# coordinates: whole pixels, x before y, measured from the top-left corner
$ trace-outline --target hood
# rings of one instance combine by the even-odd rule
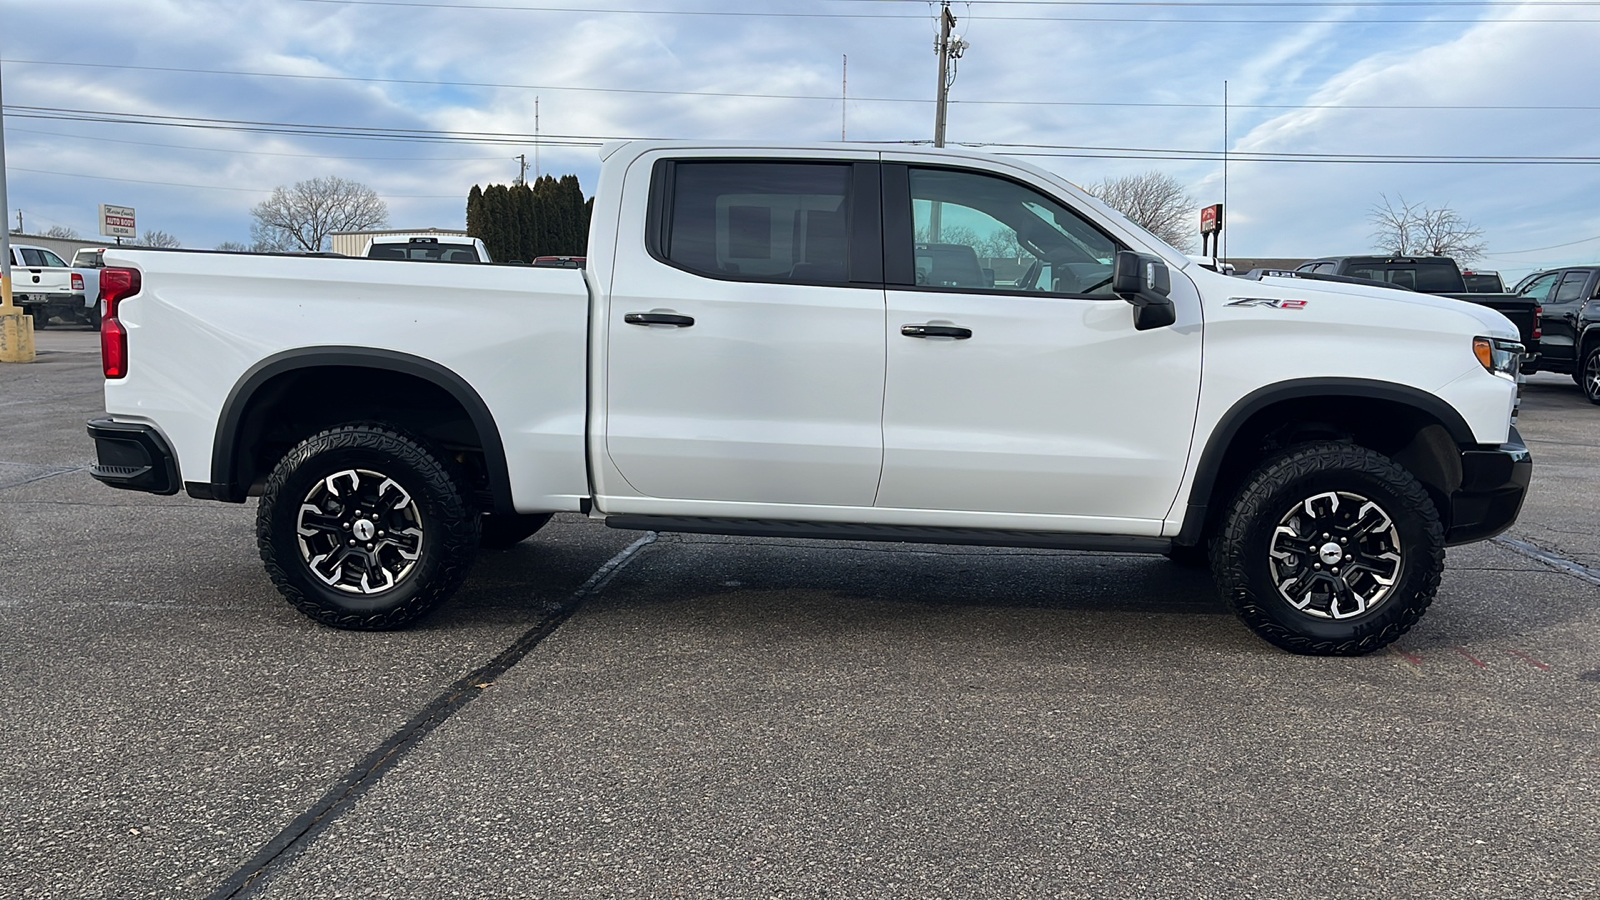
[[[1265,275],[1258,281],[1226,276],[1214,276],[1223,280],[1216,287],[1230,292],[1230,299],[1257,297],[1275,299],[1325,299],[1334,301],[1344,298],[1400,304],[1408,307],[1433,309],[1470,317],[1480,325],[1482,336],[1518,341],[1522,338],[1514,323],[1498,311],[1466,301],[1430,294],[1404,290],[1373,287],[1366,285],[1269,275]]]

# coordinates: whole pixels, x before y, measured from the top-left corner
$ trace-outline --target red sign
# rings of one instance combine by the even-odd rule
[[[1213,234],[1222,231],[1223,211],[1222,204],[1216,204],[1201,209],[1200,232],[1203,235]]]

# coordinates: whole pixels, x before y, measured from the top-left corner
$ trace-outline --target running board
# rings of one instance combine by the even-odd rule
[[[976,529],[723,518],[638,515],[614,515],[604,518],[605,525],[613,529],[725,535],[938,544],[1159,554],[1170,550],[1173,542],[1168,538],[1115,535]]]

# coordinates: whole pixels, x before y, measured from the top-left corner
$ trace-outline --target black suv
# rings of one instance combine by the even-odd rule
[[[1592,402],[1600,404],[1600,298],[1600,265],[1560,268],[1536,273],[1519,283],[1517,295],[1532,299],[1542,306],[1542,325],[1540,370],[1570,373]]]

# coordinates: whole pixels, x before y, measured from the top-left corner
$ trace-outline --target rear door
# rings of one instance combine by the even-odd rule
[[[1553,357],[1565,360],[1574,360],[1576,331],[1578,316],[1587,298],[1587,289],[1591,273],[1589,269],[1565,271],[1554,284],[1544,303],[1543,322],[1543,335],[1540,341],[1541,351]]]
[[[1109,292],[1113,257],[1124,246],[1069,204],[1010,177],[960,168],[889,164],[884,165],[885,273],[888,285],[888,364],[884,416],[884,473],[876,505],[890,508],[973,512],[972,527],[1046,527],[1017,520],[1014,514],[1076,517],[1047,524],[1065,530],[1158,534],[1184,474],[1199,389],[1201,337],[1196,299],[1181,300],[1187,326],[1135,331],[1131,306]]]
[[[739,158],[677,159],[646,156],[631,166],[625,191],[650,192],[645,234],[620,236],[607,309],[604,449],[623,486],[601,478],[610,511],[662,512],[693,508],[703,515],[754,513],[726,508],[727,503],[871,507],[882,463],[881,419],[885,358],[881,241],[877,160]],[[659,500],[712,501],[725,506],[655,506],[629,496]]]

